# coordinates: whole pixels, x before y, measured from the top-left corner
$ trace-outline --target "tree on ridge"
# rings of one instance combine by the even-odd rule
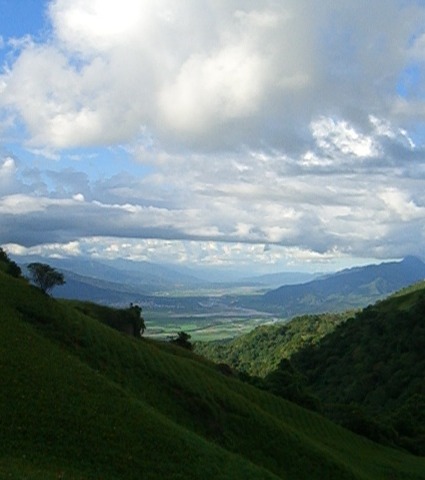
[[[65,284],[65,280],[63,274],[47,264],[35,262],[36,263],[30,263],[27,267],[29,272],[32,280],[34,284],[40,288],[46,294],[50,291],[56,286],[59,286]]]

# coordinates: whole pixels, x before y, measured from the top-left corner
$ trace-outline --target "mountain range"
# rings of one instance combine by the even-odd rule
[[[249,288],[264,291],[282,285],[302,283],[312,279],[317,275],[299,272],[282,272],[266,275],[261,275],[249,277],[232,272],[201,268],[193,269],[182,266],[160,264],[141,261],[120,260],[95,260],[81,257],[59,258],[47,258],[34,255],[30,256],[10,256],[25,270],[26,265],[33,262],[47,263],[63,273],[66,279],[66,283],[55,290],[55,295],[59,297],[86,300],[91,300],[110,305],[124,305],[131,301],[137,301],[143,303],[143,298],[151,296],[168,296],[171,292],[176,293],[180,292],[185,294],[189,291],[195,294],[201,290],[208,290],[212,293],[239,288]]]
[[[182,267],[154,264],[147,262],[117,261],[97,261],[80,258],[58,259],[45,259],[37,257],[20,258],[18,262],[22,265],[36,261],[46,262],[65,273],[66,284],[55,289],[54,293],[56,297],[95,301],[106,305],[125,306],[132,302],[147,306],[151,305],[158,311],[172,308],[190,316],[194,313],[192,306],[196,305],[197,313],[209,313],[210,298],[220,299],[219,303],[225,310],[238,308],[248,309],[287,318],[306,313],[339,312],[364,307],[408,285],[425,278],[425,263],[418,257],[407,257],[402,260],[347,269],[315,278],[312,274],[296,272],[282,272],[277,274],[256,276],[231,282],[223,275],[221,283],[204,279],[205,271],[195,271]],[[277,282],[284,282],[276,289]]]
[[[304,313],[315,313],[331,311],[342,311],[366,306],[400,289],[425,278],[425,263],[417,257],[409,256],[398,262],[387,262],[376,265],[370,265],[346,269],[339,272],[322,277],[303,284],[283,286],[265,293],[261,299],[261,304],[277,309],[287,316]]]

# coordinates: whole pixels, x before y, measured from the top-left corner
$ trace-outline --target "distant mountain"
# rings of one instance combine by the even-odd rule
[[[168,297],[170,293],[183,292],[186,300],[188,290],[195,292],[200,289],[216,291],[217,295],[221,295],[228,290],[246,287],[264,291],[282,284],[302,283],[315,278],[313,274],[294,272],[284,272],[247,278],[243,278],[232,271],[200,268],[196,269],[183,266],[171,266],[142,261],[140,262],[120,259],[110,260],[105,259],[97,260],[81,257],[57,258],[47,258],[39,256],[11,256],[20,265],[25,273],[27,263],[36,262],[47,263],[64,274],[67,283],[54,289],[53,295],[58,298],[89,300],[108,305],[123,306],[131,302],[151,303],[151,296],[162,297]]]
[[[71,272],[77,276],[79,276],[78,281],[85,283],[92,283],[86,278],[102,280],[108,283],[107,288],[113,287],[113,284],[117,284],[130,286],[132,291],[136,289],[141,292],[168,291],[183,288],[188,288],[206,283],[196,277],[178,269],[174,269],[170,267],[148,262],[139,262],[124,260],[110,261],[106,260],[98,261],[87,258],[80,257],[68,258],[48,258],[37,256],[32,256],[16,257],[11,256],[16,262],[23,266],[32,262],[38,262],[47,263],[55,268],[65,272]]]
[[[417,257],[407,257],[399,262],[391,262],[348,269],[302,284],[283,286],[267,293],[262,297],[261,302],[270,306],[279,308],[284,314],[289,316],[301,313],[315,313],[329,311],[341,311],[353,308],[363,307],[380,299],[400,289],[425,278],[425,263]]]
[[[66,282],[64,285],[56,287],[53,292],[53,296],[57,298],[75,299],[87,301],[93,301],[101,304],[108,305],[122,306],[130,304],[131,302],[136,303],[140,302],[140,296],[149,295],[151,292],[147,289],[139,288],[123,283],[110,282],[97,278],[89,277],[77,274],[68,270],[59,269],[64,275]]]

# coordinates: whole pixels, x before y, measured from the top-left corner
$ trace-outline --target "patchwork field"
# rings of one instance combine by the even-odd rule
[[[237,311],[233,310],[211,313],[195,313],[197,314],[184,313],[176,314],[169,311],[162,311],[144,310],[144,316],[147,328],[145,335],[150,338],[159,339],[166,339],[171,336],[182,330],[191,335],[192,339],[196,341],[227,340],[249,332],[260,325],[271,324],[278,322],[283,319],[270,314],[252,311]]]

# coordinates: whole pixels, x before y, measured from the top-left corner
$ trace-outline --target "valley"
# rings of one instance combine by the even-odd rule
[[[47,480],[62,478],[72,480],[163,479],[290,480],[384,480],[393,479],[425,480],[425,457],[406,451],[413,437],[402,431],[402,444],[368,438],[367,431],[352,432],[328,419],[326,411],[313,402],[309,392],[300,383],[296,370],[284,369],[286,363],[282,362],[261,380],[239,372],[228,365],[216,364],[188,348],[128,332],[128,322],[134,321],[134,308],[119,309],[78,300],[55,299],[29,283],[6,257],[0,263],[0,373],[4,387],[0,391],[0,427],[3,440],[0,444],[0,478]],[[398,311],[411,312],[411,320],[424,319],[421,310],[424,287],[419,285],[365,313],[365,320],[392,311],[396,320]],[[302,322],[301,335],[290,335],[297,351],[309,331],[312,338],[326,338],[351,320],[334,316],[313,322],[307,315]],[[412,379],[409,394],[418,394],[423,365],[415,371],[404,361],[402,377]],[[420,399],[399,404],[401,418],[409,418]],[[284,327],[290,332],[291,323],[251,330],[252,335],[267,344],[268,334],[257,336],[269,328]],[[261,350],[258,344],[252,352],[266,357],[271,350]],[[318,354],[330,360],[329,354],[320,348]],[[415,330],[419,340],[423,320]],[[397,339],[392,326],[388,333]],[[421,352],[420,341],[413,347]]]
[[[386,0],[366,2],[172,0],[0,0],[0,480],[425,480],[425,0]]]
[[[361,309],[425,277],[425,264],[417,257],[408,257],[403,260],[352,268],[325,275],[307,275],[296,272],[229,280],[225,273],[188,270],[169,265],[159,265],[140,262],[112,262],[106,263],[76,259],[49,259],[50,263],[64,273],[66,284],[55,289],[54,294],[57,298],[67,298],[83,300],[121,308],[133,303],[142,306],[147,327],[146,335],[163,339],[183,329],[195,340],[226,340],[250,331],[259,325],[289,320],[297,315],[347,311]],[[35,259],[20,259],[21,266]],[[293,283],[302,279],[303,283]],[[278,285],[282,281],[287,283]]]

